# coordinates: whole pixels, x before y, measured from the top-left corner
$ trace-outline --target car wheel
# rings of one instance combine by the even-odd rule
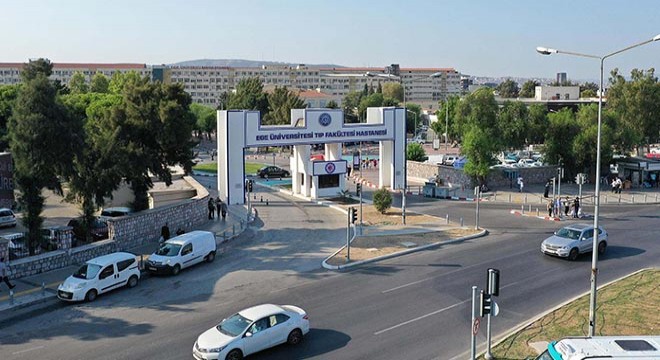
[[[85,300],[88,302],[93,302],[97,297],[97,291],[94,289],[90,290],[89,290],[85,296]]]
[[[288,172],[284,172],[283,178],[284,177],[289,177],[290,175],[290,173]]]
[[[210,252],[207,256],[206,261],[209,263],[213,262],[215,258],[215,252]]]
[[[176,265],[172,268],[172,275],[174,276],[178,275],[181,269],[179,265],[178,264]]]
[[[242,352],[238,349],[233,349],[235,350],[230,351],[226,357],[225,359],[228,360],[240,360],[244,357],[243,356]]]
[[[598,244],[598,253],[599,255],[603,255],[606,251],[607,247],[607,243],[604,241],[603,241]]]
[[[579,254],[579,252],[577,248],[573,248],[570,252],[568,256],[568,259],[572,261],[574,261],[578,258]]]
[[[287,340],[287,343],[291,345],[295,345],[299,344],[302,340],[303,339],[303,335],[300,329],[295,329],[289,333]]]
[[[128,281],[128,287],[131,288],[132,288],[138,285],[138,281],[139,281],[138,277],[135,275],[134,275],[130,277]]]

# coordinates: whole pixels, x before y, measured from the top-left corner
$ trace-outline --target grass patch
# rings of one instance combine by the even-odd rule
[[[217,163],[213,162],[211,163],[207,163],[195,165],[192,170],[212,173],[217,173]],[[265,164],[245,162],[245,171],[247,175],[251,175],[255,174],[258,170],[264,166]]]
[[[660,314],[657,310],[660,304],[657,296],[660,292],[660,269],[652,269],[635,274],[599,290],[597,300],[596,336],[619,335],[656,335],[660,329]],[[558,309],[535,322],[505,340],[491,351],[496,359],[523,359],[537,356],[536,352],[528,345],[533,342],[558,340],[568,336],[584,336],[588,335],[589,304],[590,296],[586,295]]]

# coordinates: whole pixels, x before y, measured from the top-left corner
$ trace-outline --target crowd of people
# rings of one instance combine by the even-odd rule
[[[553,200],[549,200],[547,204],[548,216],[553,217],[565,217],[580,218],[582,214],[580,206],[580,198],[576,196],[572,201],[568,196],[563,197],[565,198],[558,197]]]

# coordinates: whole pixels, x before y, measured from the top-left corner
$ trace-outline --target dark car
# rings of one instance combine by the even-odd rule
[[[91,225],[91,232],[93,241],[97,241],[109,238],[108,237],[108,228],[107,223],[98,219],[94,219]],[[73,227],[73,235],[75,239],[80,243],[86,241],[86,236],[82,218],[74,218],[69,221],[67,225]]]
[[[262,178],[266,178],[289,177],[290,175],[289,171],[283,169],[277,166],[267,166],[258,170],[257,175]]]

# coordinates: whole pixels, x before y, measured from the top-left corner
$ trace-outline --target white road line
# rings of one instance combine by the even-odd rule
[[[466,270],[475,267],[481,266],[485,264],[493,262],[495,260],[490,260],[464,267],[438,275],[439,276],[425,278],[420,280],[398,286],[381,292],[383,294],[398,290],[403,288],[421,283],[426,281],[435,279],[444,276],[452,274],[457,272]],[[528,250],[523,252],[518,253],[507,256],[508,257],[515,256],[519,256],[526,253],[532,250]]]
[[[441,309],[435,311],[418,317],[404,322],[382,330],[375,332],[374,335],[379,335],[386,332],[409,324],[417,321],[440,313],[471,301],[471,298],[463,301]]]
[[[15,355],[27,352],[44,348],[44,346],[37,346],[35,347],[26,349],[18,351],[12,353],[12,355]]]

